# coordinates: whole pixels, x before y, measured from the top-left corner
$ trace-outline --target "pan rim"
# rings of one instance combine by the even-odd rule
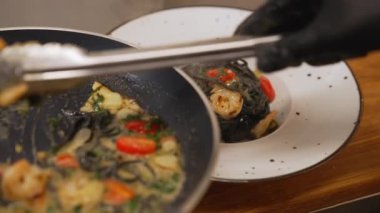
[[[197,87],[195,82],[181,71],[174,68],[170,68],[183,78],[193,89],[201,100],[206,110],[211,124],[212,132],[212,149],[211,153],[210,162],[207,168],[205,173],[201,179],[198,185],[196,190],[191,194],[188,197],[185,201],[180,207],[179,212],[191,212],[196,206],[200,201],[203,196],[207,191],[208,188],[211,183],[211,177],[215,166],[217,161],[219,147],[221,137],[218,122],[216,116],[208,102],[206,95]],[[93,32],[82,30],[66,28],[56,27],[27,26],[21,26],[19,27],[10,27],[0,28],[0,32],[9,31],[34,30],[57,31],[66,32],[70,32],[99,37],[110,40],[116,41],[129,46],[134,47],[134,46],[123,40],[112,37],[109,35]]]

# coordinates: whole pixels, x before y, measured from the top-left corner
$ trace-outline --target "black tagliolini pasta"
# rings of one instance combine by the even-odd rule
[[[23,159],[12,163],[0,165],[0,177],[1,187],[0,212],[117,212],[161,212],[167,204],[175,198],[181,189],[185,176],[182,164],[180,146],[173,134],[159,117],[148,114],[133,100],[110,90],[99,82],[95,82],[92,87],[92,93],[80,111],[63,111],[63,116],[60,120],[52,118],[48,121],[55,125],[61,125],[58,123],[65,121],[74,128],[74,134],[68,142],[47,152],[38,152],[36,164]]]
[[[224,63],[202,64],[194,64],[183,67],[183,70],[193,78],[209,98],[211,105],[218,117],[223,139],[226,142],[236,142],[255,139],[267,134],[277,128],[277,124],[274,119],[277,113],[270,111],[269,103],[274,100],[274,91],[268,79],[264,75],[256,76],[254,72],[250,70],[245,60],[237,60]]]

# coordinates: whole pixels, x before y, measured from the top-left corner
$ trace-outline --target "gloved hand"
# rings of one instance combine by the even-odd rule
[[[353,57],[366,55],[369,51],[380,49],[380,0],[268,0],[268,2],[260,8],[244,21],[238,28],[236,34],[245,34],[259,36],[278,34],[282,36],[281,41],[256,45],[255,48],[259,69],[267,72],[281,69],[290,66],[297,66],[304,62],[314,65],[321,65],[335,62],[345,59]]]

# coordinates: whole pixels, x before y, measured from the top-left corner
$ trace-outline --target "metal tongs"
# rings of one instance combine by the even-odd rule
[[[255,38],[254,37],[231,37],[183,44],[170,46],[141,49],[128,48],[124,49],[91,52],[87,52],[73,45],[53,43],[42,44],[36,43],[30,43],[6,46],[0,53],[0,72],[2,76],[0,80],[0,88],[12,81],[25,82],[29,87],[29,93],[36,93],[69,89],[80,80],[95,76],[113,74],[136,71],[190,64],[196,62],[204,62],[228,60],[242,58],[256,55],[252,47],[259,43],[275,41],[280,38],[276,36]]]

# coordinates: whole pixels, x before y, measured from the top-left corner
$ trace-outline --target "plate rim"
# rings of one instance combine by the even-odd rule
[[[362,90],[360,85],[355,74],[352,70],[351,66],[345,61],[340,61],[350,72],[354,79],[358,94],[359,98],[359,105],[358,114],[356,119],[355,124],[350,133],[347,137],[337,149],[325,158],[318,162],[309,166],[299,170],[292,173],[270,177],[253,179],[245,179],[247,180],[239,179],[229,179],[223,178],[211,177],[211,180],[220,182],[235,183],[265,182],[270,181],[276,179],[282,179],[302,174],[310,171],[319,167],[323,165],[334,158],[342,149],[346,147],[353,138],[358,130],[360,125],[364,107],[363,106],[363,101]]]
[[[340,61],[341,64],[344,65],[353,77],[358,94],[358,98],[359,106],[357,117],[354,123],[355,124],[350,133],[337,149],[329,155],[316,163],[304,168],[297,171],[286,174],[269,177],[250,179],[235,179],[215,177],[213,174],[210,176],[210,180],[214,181],[230,183],[242,183],[261,182],[270,181],[276,179],[281,179],[289,177],[298,175],[309,171],[323,165],[324,164],[329,161],[345,147],[347,146],[354,136],[357,131],[360,124],[363,112],[363,99],[362,90],[358,80],[350,65],[345,61]],[[219,6],[206,5],[204,6],[182,6],[165,9],[151,12],[132,20],[124,22],[110,31],[107,35],[111,36],[116,31],[132,22],[137,21],[140,19],[159,13],[182,9],[202,9],[206,8],[213,9],[225,9],[227,10],[231,9],[235,10],[239,10],[243,12],[253,12],[256,10],[249,10],[242,8],[237,7]],[[177,69],[173,68],[178,71],[182,76],[185,75],[182,70]]]

